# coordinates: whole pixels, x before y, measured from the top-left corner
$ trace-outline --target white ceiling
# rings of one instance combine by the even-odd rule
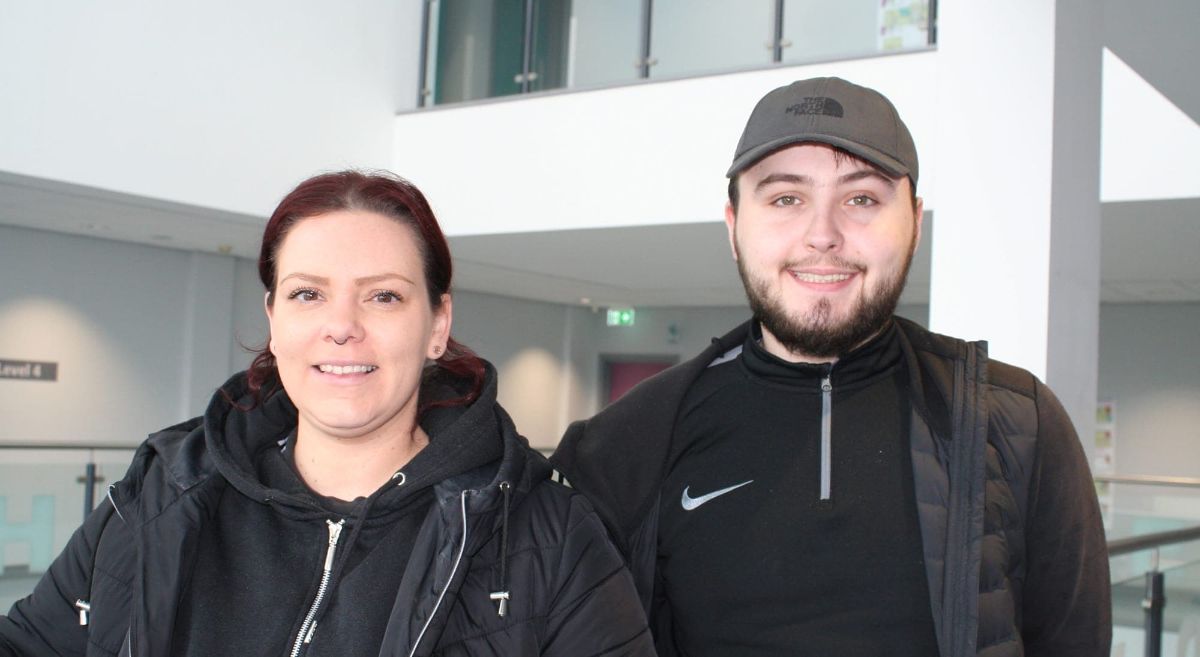
[[[456,288],[566,304],[656,306],[719,306],[744,304],[743,292],[730,256],[723,222],[454,237],[450,240],[456,264]],[[70,184],[0,173],[0,224],[190,250],[256,258],[264,219],[127,195]],[[1200,302],[1200,199],[1107,203],[1102,206],[1102,302]],[[928,303],[930,247],[924,242],[917,253],[902,303]],[[931,234],[930,217],[926,217],[926,236]]]

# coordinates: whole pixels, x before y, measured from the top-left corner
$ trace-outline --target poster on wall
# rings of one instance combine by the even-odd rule
[[[1115,400],[1104,400],[1097,403],[1092,470],[1094,474],[1115,474],[1116,404]],[[1097,493],[1106,528],[1111,525],[1114,505],[1114,495],[1112,483],[1106,482],[1096,482]]]
[[[881,0],[879,11],[877,46],[880,51],[889,51],[924,47],[929,44],[929,0]]]

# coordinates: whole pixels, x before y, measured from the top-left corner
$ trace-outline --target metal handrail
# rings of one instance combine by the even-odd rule
[[[1110,557],[1122,555],[1144,550],[1180,543],[1200,540],[1200,526],[1185,528],[1113,540],[1108,542],[1108,553]]]
[[[83,518],[85,522],[95,506],[95,493],[97,484],[104,480],[98,476],[95,460],[97,451],[134,451],[138,448],[138,444],[118,445],[102,443],[70,443],[66,442],[50,443],[22,443],[10,442],[0,444],[0,450],[8,449],[12,450],[71,451],[84,451],[88,452],[84,475],[76,480],[84,485],[83,507]]]
[[[1186,528],[1115,540],[1108,542],[1109,558],[1145,550],[1153,550],[1150,568],[1145,574],[1145,593],[1141,604],[1145,615],[1144,626],[1145,640],[1143,654],[1147,657],[1161,657],[1164,613],[1167,602],[1165,595],[1165,573],[1159,569],[1159,548],[1169,545],[1200,540],[1200,526]]]
[[[1200,478],[1171,476],[1141,475],[1102,475],[1094,475],[1093,479],[1098,482],[1113,483],[1169,486],[1193,488],[1200,488]]]

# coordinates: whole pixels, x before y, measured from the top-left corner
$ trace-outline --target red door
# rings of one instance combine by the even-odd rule
[[[655,361],[627,362],[607,362],[608,384],[608,394],[605,403],[610,403],[616,400],[641,381],[672,366],[675,362],[659,360]]]

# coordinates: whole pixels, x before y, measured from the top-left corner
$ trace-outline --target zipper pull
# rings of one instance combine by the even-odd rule
[[[827,372],[821,380],[822,400],[821,431],[820,459],[821,463],[820,482],[820,501],[827,501],[831,500],[831,449],[832,393],[831,372]]]
[[[343,518],[336,523],[327,519],[329,534],[328,548],[324,568],[327,572],[332,570],[333,562],[335,554],[335,549],[345,522]]]
[[[488,594],[490,599],[498,602],[498,615],[501,617],[505,617],[507,613],[507,608],[510,597],[510,591],[500,591]]]
[[[89,623],[89,616],[91,609],[91,602],[80,599],[76,599],[74,606],[79,610],[79,626],[87,626]]]
[[[313,638],[317,624],[318,623],[314,621],[306,634],[304,641],[305,644],[310,644]]]

